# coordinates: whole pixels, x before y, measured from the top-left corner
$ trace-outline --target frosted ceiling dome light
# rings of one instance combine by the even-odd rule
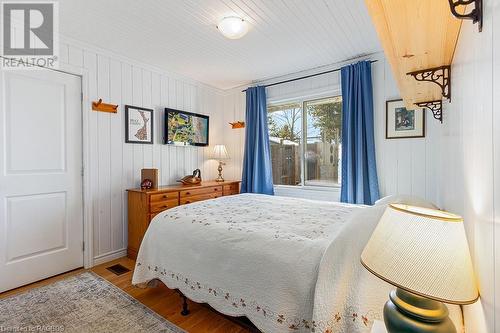
[[[227,38],[232,39],[238,39],[244,36],[248,31],[248,26],[246,21],[239,17],[232,16],[230,17],[226,17],[221,20],[217,26],[218,30]]]

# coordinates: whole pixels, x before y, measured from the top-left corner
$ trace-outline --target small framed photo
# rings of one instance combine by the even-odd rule
[[[386,102],[386,139],[409,138],[420,138],[425,137],[425,109],[418,109],[410,110],[406,108],[403,100],[399,99],[397,100],[390,100]]]
[[[154,111],[152,109],[148,109],[129,105],[125,105],[125,142],[128,143],[153,144],[153,115]]]

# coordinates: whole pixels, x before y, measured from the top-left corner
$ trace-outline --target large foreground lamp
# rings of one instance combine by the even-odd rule
[[[398,288],[390,293],[389,298],[384,307],[384,322],[389,333],[400,332],[443,332],[456,333],[456,328],[448,316],[448,309],[442,302],[454,304],[470,304],[475,302],[479,297],[462,218],[456,215],[442,211],[400,204],[392,204],[388,206],[361,255],[361,262],[371,273]]]
[[[225,180],[222,176],[223,165],[225,165],[224,160],[228,160],[230,158],[226,148],[225,145],[215,145],[212,154],[211,158],[219,161],[218,172],[218,178],[215,180],[218,182],[222,182]]]

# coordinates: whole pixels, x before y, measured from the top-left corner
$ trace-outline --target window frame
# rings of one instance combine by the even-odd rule
[[[305,107],[307,102],[312,102],[329,98],[342,97],[340,88],[319,94],[306,95],[292,98],[269,100],[266,107],[290,103],[296,103],[301,105],[302,126],[300,164],[301,168],[300,177],[300,184],[296,185],[289,185],[273,184],[274,188],[287,189],[299,189],[321,191],[332,191],[337,192],[341,187],[341,183],[333,185],[305,185],[306,172],[305,157],[307,141],[307,117]]]

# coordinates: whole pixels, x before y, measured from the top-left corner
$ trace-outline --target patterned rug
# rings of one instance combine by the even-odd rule
[[[33,332],[37,331],[50,332],[148,332],[183,333],[186,332],[169,322],[115,286],[91,272],[86,272],[24,293],[0,300],[0,332]]]

